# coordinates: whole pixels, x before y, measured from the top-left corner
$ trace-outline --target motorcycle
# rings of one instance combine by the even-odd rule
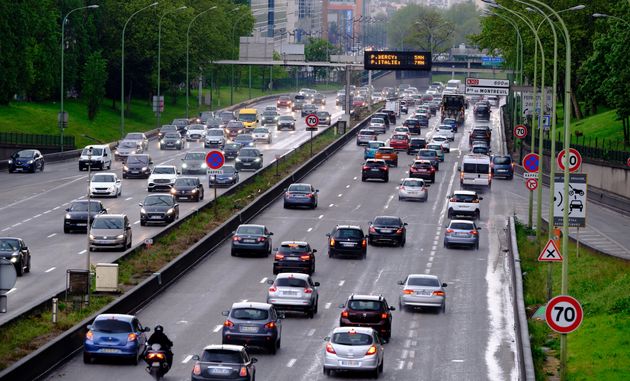
[[[167,373],[170,368],[168,360],[166,351],[163,350],[159,344],[153,344],[149,349],[148,347],[144,359],[147,364],[146,371],[157,381],[161,380],[163,376]]]

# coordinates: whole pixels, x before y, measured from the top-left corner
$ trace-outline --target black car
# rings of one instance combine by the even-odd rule
[[[417,154],[420,149],[422,149],[426,148],[427,142],[425,138],[416,137],[412,137],[409,142],[409,147],[407,151],[407,154],[411,155],[413,154]]]
[[[380,295],[356,295],[352,294],[348,299],[345,304],[341,306],[343,310],[341,313],[339,325],[342,327],[347,326],[367,327],[372,328],[379,333],[380,337],[386,342],[390,342],[391,334],[392,316],[391,311],[395,311],[395,307],[389,306],[385,298]]]
[[[196,355],[191,358],[195,361],[192,371],[191,381],[215,381],[228,379],[232,381],[255,381],[256,370],[254,365],[258,359],[249,356],[245,347],[238,345],[219,345],[215,344],[206,346],[201,356]]]
[[[422,114],[423,115],[417,115],[416,118],[418,121],[421,128],[423,127],[426,128],[429,126],[429,119],[426,115]]]
[[[123,179],[130,178],[149,178],[152,171],[153,162],[151,158],[148,154],[133,154],[128,156],[123,166]]]
[[[183,146],[182,139],[181,135],[177,132],[166,132],[160,140],[159,145],[160,150],[172,149],[181,150]]]
[[[166,133],[172,132],[179,133],[177,126],[173,125],[163,125],[158,132],[158,139],[162,139]]]
[[[278,313],[273,305],[266,303],[248,302],[234,303],[229,311],[223,311],[223,315],[227,317],[223,325],[222,336],[222,344],[239,344],[257,347],[265,348],[272,354],[276,354],[277,349],[281,346],[282,319],[285,314]]]
[[[140,213],[140,222],[141,226],[145,226],[148,223],[162,223],[167,224],[172,222],[179,218],[179,205],[175,197],[170,194],[156,194],[152,195],[146,196],[143,203],[138,203],[141,208]]]
[[[390,123],[394,125],[396,124],[396,112],[393,110],[384,109],[380,111],[388,115]]]
[[[345,255],[357,257],[365,260],[367,251],[367,237],[359,226],[343,225],[337,225],[332,231],[332,232],[325,235],[328,237],[328,253],[329,259],[339,255]]]
[[[312,248],[307,242],[295,241],[286,241],[281,243],[280,247],[273,249],[275,253],[273,267],[273,274],[275,275],[284,272],[299,272],[311,275],[315,272],[315,254],[317,250]]]
[[[235,167],[237,171],[245,169],[252,170],[257,170],[263,167],[263,155],[258,149],[254,148],[242,148],[239,153],[235,160]]]
[[[476,119],[489,120],[490,118],[491,111],[490,106],[489,107],[486,103],[482,103],[480,102],[475,105],[473,110],[474,118]]]
[[[482,128],[474,127],[470,133],[469,138],[469,144],[472,145],[473,141],[478,140],[483,140],[487,142],[489,144],[491,140],[491,134],[489,130],[485,128]]]
[[[231,111],[224,111],[219,114],[219,118],[220,118],[222,122],[221,123],[220,128],[226,128],[229,122],[237,119],[236,116],[235,112]]]
[[[198,177],[194,176],[186,177],[182,176],[177,178],[175,182],[171,188],[170,193],[175,197],[176,201],[183,200],[199,201],[204,199],[204,189],[203,185]]]
[[[277,124],[277,130],[279,131],[285,129],[289,129],[294,131],[296,130],[295,119],[293,116],[289,115],[283,115],[279,117]]]
[[[251,253],[256,254],[270,255],[272,250],[272,241],[271,236],[274,234],[268,230],[266,226],[262,225],[244,224],[239,226],[233,234],[232,240],[231,251],[231,256],[237,256],[244,253],[251,254]]]
[[[384,160],[380,159],[367,159],[362,168],[362,181],[364,182],[370,179],[380,179],[385,182],[389,182],[389,168],[387,164]]]
[[[181,118],[179,119],[174,119],[171,123],[172,125],[176,125],[178,131],[182,136],[186,134],[186,128],[190,123],[189,119]]]
[[[406,240],[406,229],[407,223],[403,222],[401,218],[393,216],[378,216],[370,224],[368,232],[368,243],[372,245],[383,242],[388,243],[392,243],[399,246],[404,247]]]
[[[224,187],[233,185],[239,183],[239,174],[235,167],[230,165],[225,165],[221,168],[222,174],[209,175],[209,187],[217,186],[218,187]]]
[[[421,125],[419,120],[415,118],[409,118],[403,122],[403,126],[404,126],[408,128],[410,133],[413,134],[420,134],[421,132]]]
[[[17,276],[21,276],[25,273],[30,272],[31,266],[31,255],[27,246],[23,240],[19,238],[7,237],[0,237],[0,258],[8,260],[15,265]]]
[[[232,160],[236,158],[242,146],[238,143],[226,143],[224,146],[223,150],[224,156],[226,160]]]
[[[222,120],[221,118],[213,117],[212,118],[208,118],[205,123],[208,128],[208,129],[221,128]]]
[[[290,207],[299,206],[306,206],[313,209],[317,208],[318,202],[318,194],[319,190],[315,189],[311,184],[300,183],[296,183],[291,185],[285,190],[284,197],[284,205],[283,203],[285,209]]]
[[[22,172],[31,172],[33,173],[37,170],[43,171],[45,165],[44,158],[40,151],[32,149],[18,151],[18,152],[13,153],[8,161],[9,168],[9,172],[13,173],[17,171]]]
[[[89,217],[90,215],[89,223],[91,223],[94,217],[99,214],[106,214],[107,212],[101,201],[95,200],[91,200],[88,204],[88,200],[76,200],[71,202],[69,207],[65,209],[66,213],[64,217],[64,233],[70,233],[73,231],[87,231],[88,223],[88,205],[89,207]]]
[[[372,118],[382,118],[385,122],[386,128],[389,129],[390,127],[390,121],[389,114],[384,112],[377,112],[372,115]]]
[[[240,144],[242,148],[243,147],[245,148],[248,147],[255,147],[256,143],[254,139],[252,134],[248,133],[242,133],[235,137],[234,142]]]

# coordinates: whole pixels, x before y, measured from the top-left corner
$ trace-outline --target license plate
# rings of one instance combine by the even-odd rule
[[[250,163],[242,163],[242,165],[246,166],[250,166],[252,164]]]
[[[454,233],[455,236],[460,237],[467,237],[468,235],[468,233]]]
[[[134,174],[138,174],[140,172],[138,171],[130,171],[130,173]]]
[[[378,172],[380,170],[376,168],[372,168],[371,171],[376,172]]]
[[[429,295],[429,291],[425,290],[418,290],[420,291],[416,291],[416,295]]]
[[[300,259],[297,257],[286,257],[285,259],[289,261],[297,261]]]
[[[249,239],[243,239],[243,242],[246,243],[255,243],[256,241],[257,240]]]
[[[359,365],[359,361],[355,360],[343,360],[345,361],[340,361],[342,366],[357,366]]]
[[[152,365],[152,367],[159,367],[160,365],[160,363],[158,362],[153,362]]]
[[[187,199],[190,197],[186,196],[179,196],[180,199]]]
[[[283,295],[291,296],[295,296],[299,294],[295,291],[285,291],[284,290]]]
[[[392,233],[392,230],[390,229],[381,229],[381,233]]]
[[[354,247],[355,245],[354,243],[350,242],[341,242],[341,245],[345,247]]]
[[[209,370],[211,374],[220,375],[226,375],[231,373],[232,369],[230,368],[209,368]]]
[[[160,219],[163,217],[159,216],[152,216],[149,218],[154,219]]]
[[[258,327],[252,326],[241,326],[239,330],[240,332],[253,333],[258,332]]]
[[[100,352],[105,353],[119,353],[120,351],[119,349],[109,348],[103,348],[105,349],[101,349]]]

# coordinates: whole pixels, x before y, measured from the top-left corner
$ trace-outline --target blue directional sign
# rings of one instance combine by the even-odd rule
[[[482,66],[499,66],[503,64],[504,62],[504,58],[502,57],[482,56]]]
[[[222,152],[220,151],[214,150],[209,152],[208,152],[206,156],[206,163],[210,169],[214,170],[221,169],[225,162],[225,158]]]

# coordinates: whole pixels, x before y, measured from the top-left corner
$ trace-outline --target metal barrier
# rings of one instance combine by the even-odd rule
[[[26,146],[36,149],[58,147],[62,138],[58,135],[30,134],[11,132],[0,132],[0,145],[5,145]],[[75,145],[75,140],[74,136],[64,136],[62,144],[70,149],[74,149]]]

